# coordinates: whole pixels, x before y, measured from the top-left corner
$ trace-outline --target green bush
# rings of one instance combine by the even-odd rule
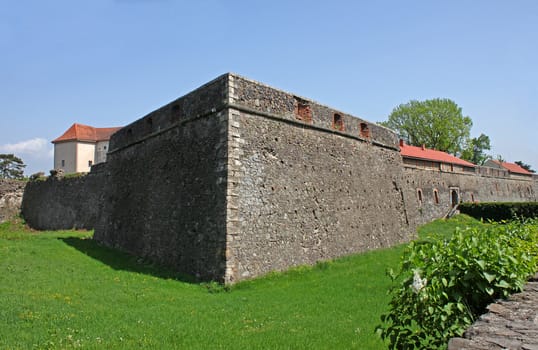
[[[388,312],[381,317],[383,324],[377,329],[383,339],[389,339],[390,349],[445,349],[450,337],[462,335],[465,330],[485,309],[488,304],[499,298],[505,298],[512,293],[522,289],[529,276],[536,272],[538,249],[538,220],[529,220],[525,222],[516,221],[457,230],[451,238],[442,240],[433,238],[426,241],[410,243],[404,254],[400,271],[395,274],[390,272],[394,285],[390,292],[392,296]]]
[[[506,202],[502,203],[494,202],[486,202],[482,203],[463,203],[459,205],[460,212],[469,215],[478,219],[490,220],[495,221],[510,220],[516,217],[519,218],[538,218],[538,202]]]

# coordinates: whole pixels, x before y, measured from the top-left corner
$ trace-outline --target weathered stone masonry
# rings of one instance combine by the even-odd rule
[[[25,181],[5,179],[0,179],[0,223],[6,221],[19,214],[24,190],[26,183]]]
[[[403,196],[401,159],[398,152],[396,136],[390,131],[310,101],[231,74],[226,74],[119,131],[111,138],[103,209],[95,229],[95,240],[146,257],[202,279],[212,279],[229,283],[277,270],[405,241],[413,230],[406,216]]]
[[[419,168],[404,163],[399,152],[399,141],[393,131],[308,100],[232,74],[225,74],[125,127],[112,136],[106,163],[82,178],[37,182],[27,186],[24,197],[23,213],[28,223],[36,228],[95,228],[94,239],[102,243],[157,262],[200,279],[232,283],[269,272],[407,241],[413,237],[416,225],[446,215],[456,194],[458,201],[535,200],[538,191],[536,178],[516,179],[479,173],[471,174]]]
[[[405,166],[404,171],[406,197],[408,198],[408,210],[412,212],[417,224],[423,224],[444,216],[451,210],[454,192],[457,198],[457,202],[474,202],[478,201],[485,202],[503,201],[508,202],[531,201],[538,201],[538,182],[531,177],[524,179],[491,176],[483,175],[479,173],[458,173],[427,169],[423,169]],[[434,201],[437,195],[438,202]],[[422,192],[420,197],[418,191]],[[437,192],[436,196],[433,191]]]
[[[32,228],[46,230],[77,229],[93,229],[98,217],[102,211],[104,196],[103,190],[106,179],[104,171],[104,163],[94,167],[92,171],[84,176],[63,178],[51,176],[45,181],[29,181],[24,192],[21,210],[26,221]]]
[[[107,181],[103,211],[95,229],[94,238],[103,243],[153,260],[204,280],[222,280],[225,272],[226,235],[227,135],[227,111],[223,107],[227,97],[226,93],[227,79],[217,79],[186,96],[169,104],[121,130],[111,138],[108,158]]]
[[[390,245],[407,240],[411,231],[402,195],[402,170],[395,135],[380,127],[370,126],[369,138],[361,137],[360,124],[365,122],[313,102],[232,75],[231,85],[235,93],[232,98],[230,111],[231,143],[230,165],[228,170],[230,194],[228,219],[233,228],[228,231],[228,268],[226,279],[230,282],[299,264],[311,264],[321,260]],[[333,121],[334,114],[341,115],[343,130],[334,130]],[[298,115],[298,104],[309,107],[311,116]]]

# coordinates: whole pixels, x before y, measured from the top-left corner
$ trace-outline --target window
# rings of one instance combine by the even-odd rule
[[[65,160],[61,160],[61,166],[64,167],[65,167]]]
[[[297,103],[296,107],[295,112],[296,119],[301,120],[307,123],[311,123],[312,121],[312,112],[308,102],[298,98],[296,98]]]
[[[439,199],[438,190],[436,189],[433,190],[434,200],[435,204],[439,204]]]
[[[450,190],[451,202],[451,206],[453,207],[457,205],[458,205],[459,201],[460,201],[459,196],[459,190],[457,189],[452,189]]]
[[[91,167],[93,163],[90,159],[88,162],[88,167]]]
[[[360,136],[365,138],[369,138],[370,136],[370,132],[367,123],[361,122],[360,125]]]
[[[471,200],[471,202],[475,202],[474,198],[474,194],[472,193],[470,194]]]
[[[421,189],[417,189],[417,194],[419,205],[422,205],[423,197],[422,191]]]
[[[340,130],[338,131],[343,131],[344,129],[344,125],[343,120],[341,115],[337,113],[336,112],[333,116],[333,129]]]

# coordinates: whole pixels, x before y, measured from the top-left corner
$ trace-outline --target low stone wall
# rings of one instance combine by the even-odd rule
[[[22,214],[28,225],[34,229],[45,230],[78,229],[93,229],[101,209],[105,177],[103,171],[97,171],[78,177],[58,178],[50,177],[45,180],[29,181],[26,187],[22,202]]]
[[[417,224],[423,224],[445,216],[450,211],[453,201],[460,202],[531,202],[538,201],[538,182],[530,178],[510,178],[486,176],[470,173],[461,173],[415,168],[406,166],[404,170],[406,195],[409,199],[407,206],[407,210],[415,215]]]
[[[26,185],[26,181],[5,179],[0,179],[0,223],[4,222],[19,214],[20,212],[24,189]]]
[[[464,334],[462,338],[455,338],[451,339],[448,345],[448,350],[481,350],[485,349],[498,350],[504,349],[525,350],[538,349],[538,281],[536,275],[525,287],[523,292],[512,295],[510,298],[488,306],[489,312],[481,316]]]

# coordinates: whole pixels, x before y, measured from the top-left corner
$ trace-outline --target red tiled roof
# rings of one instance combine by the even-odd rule
[[[451,164],[455,164],[464,166],[469,167],[476,167],[476,165],[451,155],[445,152],[430,149],[422,147],[411,146],[401,142],[400,145],[400,152],[403,157],[421,159],[429,160],[434,161]]]
[[[67,141],[93,141],[91,142],[104,141],[109,140],[112,134],[122,127],[96,128],[94,127],[76,123],[74,123],[64,134],[52,141],[52,143],[55,143]]]
[[[496,160],[491,160],[495,163],[508,170],[509,172],[514,173],[529,175],[533,174],[515,163],[503,162]]]

